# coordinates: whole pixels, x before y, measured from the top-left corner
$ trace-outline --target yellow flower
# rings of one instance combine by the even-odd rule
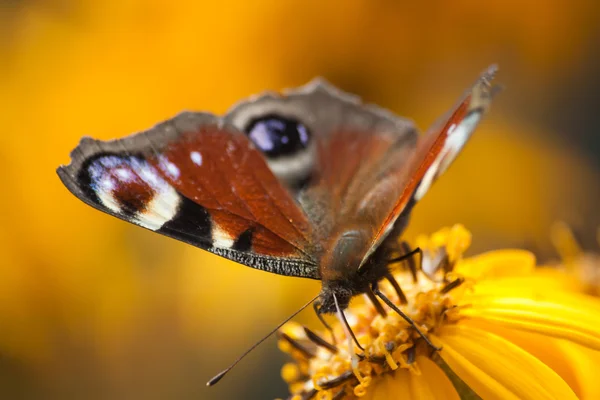
[[[420,237],[417,242],[424,252],[423,269],[414,283],[409,272],[403,270],[393,273],[408,301],[401,305],[399,295],[389,282],[381,282],[380,288],[402,311],[406,313],[440,350],[435,352],[404,319],[384,306],[387,316],[382,315],[367,297],[356,299],[346,312],[350,326],[364,350],[348,348],[342,324],[332,323],[332,333],[325,331],[316,333],[295,323],[288,323],[280,332],[279,347],[295,360],[282,368],[282,376],[288,384],[294,400],[355,398],[372,399],[575,399],[600,398],[600,385],[593,376],[594,366],[600,359],[600,300],[572,291],[569,282],[556,273],[537,273],[533,254],[520,250],[499,250],[464,259],[462,255],[470,243],[470,234],[461,225],[435,233],[430,238]],[[358,354],[358,363],[352,363],[350,351]]]
[[[551,236],[552,241],[561,258],[561,264],[557,266],[562,272],[566,272],[570,278],[575,280],[579,291],[600,297],[600,254],[592,252],[586,252],[582,249],[568,225],[562,222],[558,222],[552,227]],[[600,246],[600,229],[598,229],[597,236],[598,243]]]

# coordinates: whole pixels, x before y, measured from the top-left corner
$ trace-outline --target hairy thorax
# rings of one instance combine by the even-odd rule
[[[365,292],[369,290],[371,284],[383,278],[388,272],[385,254],[385,246],[380,246],[361,267],[361,263],[371,244],[372,233],[370,228],[365,225],[354,225],[332,236],[331,242],[326,253],[321,257],[320,270],[322,282],[322,287],[319,299],[319,313],[334,313],[338,307],[342,310],[347,307],[352,297]],[[336,299],[338,304],[336,308]]]

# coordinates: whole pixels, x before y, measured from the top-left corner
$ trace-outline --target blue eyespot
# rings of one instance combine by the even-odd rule
[[[258,149],[259,149],[270,158],[274,158],[282,156],[288,156],[307,148],[310,140],[310,134],[306,126],[296,120],[273,115],[268,115],[252,120],[246,130],[249,137]]]

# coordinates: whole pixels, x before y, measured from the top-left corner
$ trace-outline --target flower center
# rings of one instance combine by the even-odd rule
[[[294,323],[284,326],[279,344],[282,351],[289,353],[296,361],[285,366],[282,372],[283,377],[290,386],[292,393],[304,393],[298,399],[314,397],[326,399],[351,393],[358,397],[364,395],[373,378],[402,368],[418,374],[417,355],[431,356],[434,351],[405,319],[391,309],[373,304],[374,300],[366,296],[354,299],[346,314],[349,325],[365,352],[354,345],[349,348],[342,324],[335,324],[331,332],[322,332],[318,335],[309,330]],[[462,291],[466,285],[462,277],[450,272],[445,277],[437,275],[439,281],[420,273],[417,282],[413,282],[412,275],[403,271],[393,275],[404,292],[407,303],[402,305],[401,296],[390,282],[381,282],[380,288],[385,295],[412,320],[421,331],[430,338],[445,324],[452,324],[460,319],[460,307],[456,305],[455,294]],[[353,364],[351,360],[354,354],[358,355],[358,363]]]
[[[350,341],[341,323],[332,324],[330,331],[316,333],[296,323],[289,323],[284,326],[280,334],[279,348],[291,355],[295,362],[286,364],[282,371],[282,376],[289,386],[294,400],[315,399],[341,399],[348,395],[362,397],[375,377],[403,369],[419,374],[417,356],[432,356],[436,351],[421,335],[425,335],[430,342],[443,325],[457,323],[461,317],[460,311],[465,305],[458,305],[461,295],[472,283],[452,271],[454,265],[470,243],[470,234],[459,224],[450,229],[442,230],[431,236],[417,239],[417,245],[424,251],[416,281],[408,270],[401,270],[393,273],[393,280],[379,282],[379,289],[392,302],[388,305],[379,303],[377,297],[365,295],[354,298],[345,313],[349,326],[364,351]],[[395,306],[410,319],[414,326],[396,311]]]

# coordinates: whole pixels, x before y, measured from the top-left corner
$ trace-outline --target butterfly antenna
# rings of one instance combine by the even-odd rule
[[[227,373],[231,370],[243,359],[251,352],[268,338],[280,329],[283,325],[289,321],[302,311],[317,299],[319,297],[318,295],[308,302],[290,316],[287,318],[261,339],[252,346],[239,357],[228,367],[216,375],[207,382],[206,386],[212,386],[219,382]]]

